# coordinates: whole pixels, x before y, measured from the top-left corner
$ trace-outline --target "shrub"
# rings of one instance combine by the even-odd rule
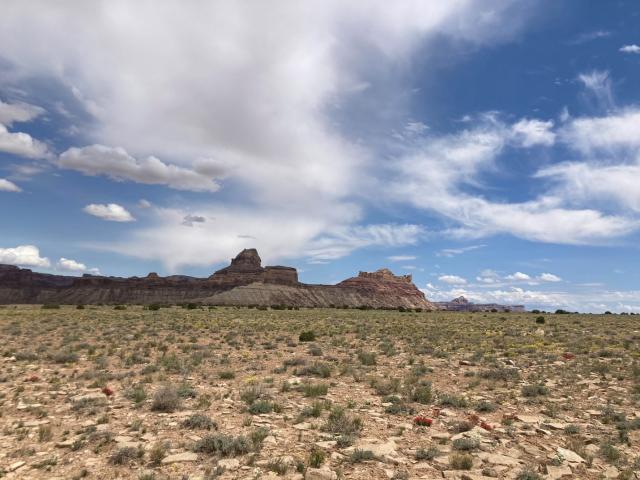
[[[439,396],[438,405],[443,406],[448,406],[456,408],[464,408],[468,406],[468,402],[466,398],[462,396],[454,394],[443,394]]]
[[[250,405],[253,403],[263,395],[263,390],[262,386],[253,385],[245,389],[240,392],[240,397],[246,404]]]
[[[152,466],[159,466],[166,455],[166,448],[164,444],[160,442],[154,444],[149,453],[149,459]]]
[[[169,413],[176,410],[180,406],[181,400],[177,389],[172,386],[168,385],[159,389],[154,395],[151,407],[152,411],[165,412]]]
[[[359,360],[361,364],[367,366],[371,366],[376,365],[376,356],[375,352],[368,352],[360,351],[357,355]]]
[[[305,397],[317,397],[326,395],[328,391],[328,385],[324,383],[319,383],[315,384],[311,383],[306,383],[301,387]]]
[[[142,385],[137,385],[127,390],[125,393],[125,397],[137,404],[139,404],[146,400],[147,395],[145,390]]]
[[[235,377],[235,372],[231,370],[227,370],[219,372],[219,375],[220,379],[229,380],[234,379]]]
[[[497,405],[496,404],[489,401],[484,400],[479,402],[476,405],[476,411],[481,412],[493,412],[497,409]]]
[[[186,428],[192,429],[209,430],[217,430],[217,424],[213,421],[207,416],[202,414],[194,414],[188,418],[183,421],[182,426]]]
[[[225,434],[209,434],[204,437],[195,443],[193,450],[196,452],[211,454],[218,454],[224,457],[231,457],[245,454],[251,451],[253,447],[251,440],[242,435],[236,437]]]
[[[478,440],[474,438],[459,438],[453,441],[453,448],[456,450],[465,451],[469,451],[474,450],[478,448],[480,444]]]
[[[424,460],[432,460],[440,454],[438,448],[432,446],[427,449],[419,448],[416,452],[415,459],[419,461]]]
[[[414,387],[411,393],[411,400],[418,403],[423,404],[430,404],[432,400],[433,396],[431,387],[431,383],[424,383],[415,387]]]
[[[517,475],[516,480],[541,480],[544,478],[532,470],[524,470]]]
[[[329,378],[331,375],[332,368],[329,364],[322,362],[314,362],[313,364],[300,369],[301,370],[296,370],[296,374],[307,376],[317,376],[323,378]]]
[[[599,452],[601,456],[611,463],[612,463],[620,459],[621,455],[620,451],[615,447],[609,443],[604,443],[600,448]]]
[[[548,389],[544,385],[538,384],[534,384],[532,385],[526,385],[522,387],[521,392],[524,397],[534,397],[546,395],[548,394]]]
[[[310,331],[304,331],[300,333],[299,337],[299,341],[302,342],[308,342],[315,341],[316,337],[315,333],[313,331],[309,330]]]
[[[252,414],[262,414],[271,413],[274,409],[274,403],[266,400],[257,400],[249,406],[249,412]]]
[[[41,442],[46,442],[51,440],[53,435],[52,434],[51,426],[47,425],[40,425],[38,429],[38,441]]]
[[[535,321],[538,324],[544,324],[545,322],[545,317],[543,316],[538,316]]]
[[[144,450],[131,447],[124,447],[119,449],[109,458],[109,462],[115,465],[124,465],[128,463],[133,460],[140,458],[144,455]]]
[[[60,305],[54,304],[45,304],[40,308],[45,309],[60,309]]]
[[[362,428],[362,420],[358,417],[352,415],[346,412],[345,408],[340,406],[334,406],[330,413],[324,428],[325,430],[335,434],[350,436],[354,436],[358,435]]]
[[[449,463],[452,469],[459,470],[470,470],[473,465],[473,457],[468,454],[452,454],[449,459]]]
[[[309,457],[308,463],[310,467],[315,468],[320,468],[325,461],[325,455],[324,451],[316,447],[311,450]]]
[[[376,458],[373,452],[369,450],[355,449],[352,453],[350,459],[351,463],[357,463],[370,460],[374,460]]]

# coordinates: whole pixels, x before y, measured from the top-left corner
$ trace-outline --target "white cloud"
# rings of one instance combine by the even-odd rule
[[[29,245],[22,245],[12,248],[0,248],[0,264],[7,264],[31,267],[41,267],[45,268],[50,267],[50,262],[48,258],[44,257],[40,257],[40,252],[37,246]]]
[[[369,144],[348,137],[348,128],[333,114],[374,84],[388,84],[369,98],[386,108],[376,121],[386,124],[409,118],[407,105],[396,97],[407,85],[404,75],[387,76],[387,72],[397,72],[417,51],[432,48],[444,37],[453,48],[492,44],[511,38],[520,30],[533,8],[512,0],[487,3],[480,0],[441,2],[408,1],[391,3],[383,0],[344,2],[336,0],[248,5],[238,2],[182,2],[170,0],[161,4],[112,0],[92,9],[74,2],[62,7],[43,0],[30,3],[6,0],[0,18],[0,54],[20,78],[20,85],[31,85],[28,80],[45,78],[63,85],[93,118],[81,124],[81,136],[96,144],[123,147],[124,155],[88,164],[86,158],[74,166],[88,174],[110,175],[123,180],[149,181],[144,158],[154,154],[166,167],[184,168],[189,179],[176,181],[177,174],[154,173],[165,168],[154,161],[153,182],[180,188],[209,191],[222,170],[231,191],[242,193],[226,203],[233,212],[255,207],[252,221],[267,211],[284,211],[291,219],[286,230],[272,223],[282,248],[269,241],[269,250],[294,252],[304,250],[295,241],[288,250],[289,237],[313,239],[356,228],[365,215],[352,202],[368,191],[380,158],[369,151]],[[197,257],[181,251],[180,242],[161,252],[190,262]],[[178,237],[186,230],[173,217],[160,229]],[[252,228],[234,221],[233,239]],[[407,128],[414,133],[425,132],[422,124],[415,122]],[[201,205],[183,205],[185,211],[206,211]],[[376,82],[381,74],[392,81]],[[219,210],[214,202],[203,207]],[[130,249],[146,256],[146,249]],[[204,255],[201,263],[218,255]]]
[[[562,279],[556,275],[549,273],[542,273],[538,278],[539,280],[547,282],[558,282],[562,281]]]
[[[506,276],[505,279],[509,280],[520,281],[526,281],[531,280],[531,276],[525,273],[520,272],[516,272],[516,273]]]
[[[615,103],[614,101],[610,76],[608,71],[601,71],[595,70],[590,72],[579,74],[578,79],[593,96],[601,108],[605,109],[609,109],[613,108]]]
[[[20,192],[23,190],[22,189],[12,182],[6,179],[4,179],[0,178],[0,191],[9,192]]]
[[[26,133],[20,132],[9,132],[7,128],[4,125],[0,124],[0,152],[4,152],[28,158],[48,158],[50,155],[46,146]]]
[[[155,157],[150,157],[138,160],[129,155],[123,148],[112,148],[99,145],[92,145],[81,148],[71,148],[59,156],[58,165],[64,168],[76,170],[88,175],[105,175],[115,180],[122,181],[127,180],[145,184],[165,184],[174,189],[200,191],[217,191],[219,186],[213,179],[209,170],[206,174],[202,172],[164,163]]]
[[[511,127],[513,134],[514,140],[524,147],[527,148],[538,145],[545,146],[550,146],[554,144],[556,135],[552,130],[554,125],[553,121],[543,121],[536,119],[521,119]]]
[[[123,207],[117,204],[111,203],[109,204],[90,204],[83,208],[84,212],[108,221],[121,222],[130,222],[136,219]]]
[[[5,103],[0,100],[0,124],[10,127],[15,122],[29,122],[45,112],[41,107],[20,102],[18,103]]]
[[[450,284],[453,285],[462,285],[467,283],[466,279],[463,278],[459,276],[453,275],[443,275],[438,277],[438,280],[444,283]]]
[[[560,135],[564,143],[571,148],[586,155],[611,153],[620,154],[623,150],[635,152],[640,148],[640,139],[638,133],[640,129],[640,108],[628,108],[613,112],[609,115],[600,117],[590,117],[576,118],[561,130]]]
[[[395,255],[393,256],[388,256],[387,259],[394,262],[398,262],[405,261],[414,260],[418,257],[411,255]]]
[[[465,247],[457,248],[449,248],[443,249],[436,253],[437,256],[448,257],[453,257],[467,252],[486,247],[486,245],[474,245]]]
[[[619,51],[625,53],[640,54],[640,46],[636,44],[631,44],[629,45],[625,45],[619,49]]]
[[[95,268],[89,268],[83,263],[74,260],[61,257],[57,263],[56,266],[58,270],[80,273],[84,273],[86,272],[95,275],[100,275],[99,269]]]

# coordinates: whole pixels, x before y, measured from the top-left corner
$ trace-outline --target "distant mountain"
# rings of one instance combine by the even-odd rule
[[[189,302],[215,305],[266,306],[335,307],[403,308],[433,310],[434,306],[413,283],[410,275],[397,276],[387,269],[381,269],[376,272],[363,272],[336,285],[312,285],[299,282],[296,268],[281,266],[262,266],[257,250],[245,249],[232,259],[229,266],[217,271],[208,278],[199,278],[177,275],[162,278],[153,272],[144,277],[133,277],[127,278],[86,275],[79,277],[62,276],[38,273],[8,265],[0,265],[0,304],[43,304],[47,303],[68,304],[171,304]]]
[[[462,311],[471,312],[480,311],[489,312],[493,311],[500,312],[524,312],[526,308],[522,305],[504,305],[492,303],[488,304],[475,304],[468,301],[464,296],[461,296],[448,302],[433,302],[433,304],[438,310],[453,311]]]

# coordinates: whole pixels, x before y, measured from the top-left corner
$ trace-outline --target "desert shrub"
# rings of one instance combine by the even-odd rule
[[[411,400],[418,403],[423,404],[429,404],[432,402],[433,396],[432,390],[430,382],[424,382],[414,387],[411,392]]]
[[[320,468],[325,461],[325,455],[324,451],[319,448],[314,447],[309,454],[309,458],[308,463],[310,467],[315,468]]]
[[[494,403],[489,401],[483,400],[479,402],[478,402],[475,407],[476,411],[481,412],[493,412],[497,409],[497,405]]]
[[[604,443],[599,450],[600,455],[608,461],[608,462],[613,463],[620,459],[621,455],[620,451],[610,443]]]
[[[152,466],[160,466],[163,459],[166,455],[167,450],[165,445],[160,442],[156,442],[153,446],[149,452],[149,460]]]
[[[278,476],[283,476],[287,473],[288,467],[287,463],[286,463],[281,459],[275,459],[277,460],[272,460],[267,463],[266,468],[269,471],[275,472]]]
[[[40,425],[38,429],[38,441],[42,443],[42,442],[46,442],[51,440],[53,436],[51,426],[47,425]]]
[[[119,449],[114,453],[113,453],[109,459],[109,462],[115,465],[123,465],[127,464],[132,461],[143,457],[144,453],[144,450],[132,447],[124,447]]]
[[[531,470],[525,470],[521,472],[516,476],[516,480],[542,480],[543,478],[542,476]]]
[[[362,365],[368,366],[372,366],[376,365],[376,353],[374,352],[367,352],[361,351],[357,354],[359,362],[360,361]]]
[[[299,337],[299,341],[302,342],[308,342],[315,341],[316,337],[315,333],[313,331],[309,330],[310,331],[304,331],[300,333]]]
[[[468,402],[466,398],[460,395],[452,394],[440,394],[438,401],[438,405],[443,406],[448,406],[456,408],[464,408],[468,406]]]
[[[354,436],[358,435],[362,428],[362,420],[358,417],[352,415],[347,412],[344,407],[338,406],[334,406],[331,411],[324,427],[325,430],[332,433],[349,436]]]
[[[499,367],[481,371],[479,374],[480,378],[491,380],[500,380],[505,381],[516,380],[520,377],[517,369],[513,368]]]
[[[40,308],[45,309],[60,309],[60,305],[54,304],[45,304]]]
[[[369,450],[355,449],[352,453],[349,460],[353,463],[357,463],[370,460],[374,460],[376,458],[373,452]]]
[[[75,363],[78,359],[78,355],[76,353],[67,351],[68,352],[59,352],[52,355],[51,358],[54,363],[61,364]]]
[[[331,376],[332,368],[328,363],[320,362],[315,362],[312,364],[296,370],[296,374],[304,376],[317,376],[323,378],[328,378]]]
[[[454,440],[452,445],[455,450],[465,451],[469,451],[474,450],[478,448],[480,444],[478,440],[474,438],[459,438]]]
[[[306,383],[302,385],[302,390],[305,397],[317,397],[326,395],[328,391],[328,385],[324,383]]]
[[[219,372],[219,378],[222,379],[226,380],[230,380],[235,378],[235,372],[231,370],[225,370]]]
[[[580,428],[578,425],[574,424],[568,424],[564,429],[564,433],[572,435],[574,434],[578,434],[580,432]]]
[[[248,411],[252,414],[263,414],[270,413],[274,411],[274,403],[270,401],[266,400],[258,400],[249,405]]]
[[[419,461],[426,460],[432,460],[440,454],[438,448],[432,446],[427,449],[419,448],[416,452],[415,459]]]
[[[143,403],[145,399],[146,401],[147,395],[143,385],[139,385],[129,388],[125,393],[125,397],[137,404]]]
[[[538,384],[533,384],[531,385],[526,385],[522,387],[521,392],[524,397],[534,397],[546,395],[548,394],[548,389],[544,385]]]
[[[536,323],[539,324],[544,324],[545,322],[545,317],[543,316],[538,316],[535,320]]]
[[[186,428],[192,429],[209,430],[217,430],[217,424],[207,416],[202,414],[194,414],[189,417],[183,421],[182,426]]]
[[[209,434],[196,442],[193,448],[195,452],[211,454],[218,454],[224,457],[231,457],[245,454],[249,452],[253,449],[253,445],[250,439],[242,435],[237,436],[233,436],[225,434]]]
[[[257,400],[264,394],[264,388],[260,385],[252,385],[240,391],[240,397],[247,405],[251,405]]]
[[[449,457],[449,463],[452,469],[457,470],[470,470],[473,465],[473,457],[468,454],[454,454]]]
[[[171,413],[180,407],[181,401],[178,391],[174,386],[168,385],[167,386],[161,387],[154,395],[151,408],[154,411]]]

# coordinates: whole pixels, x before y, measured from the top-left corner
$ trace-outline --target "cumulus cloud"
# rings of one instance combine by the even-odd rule
[[[40,107],[23,102],[13,103],[5,103],[0,100],[0,124],[10,127],[15,122],[29,122],[45,112],[45,110]]]
[[[526,281],[531,280],[531,276],[525,273],[521,272],[516,272],[516,273],[509,275],[505,277],[507,280],[522,281]]]
[[[558,282],[562,281],[562,279],[556,275],[549,273],[543,273],[537,278],[540,280],[546,282]]]
[[[438,277],[438,280],[444,283],[450,284],[453,285],[463,285],[467,283],[467,280],[459,276],[455,275],[443,275]]]
[[[28,158],[49,158],[50,154],[45,144],[35,139],[29,134],[21,132],[10,132],[5,125],[0,124],[0,152],[4,152]]]
[[[625,151],[631,151],[635,153],[640,149],[640,139],[638,133],[640,129],[640,108],[628,108],[613,112],[606,116],[577,118],[572,121],[561,130],[560,135],[564,143],[570,148],[586,155],[613,153],[618,154]]]
[[[48,258],[40,256],[40,252],[37,246],[31,245],[22,245],[11,248],[0,248],[0,263],[20,266],[49,268],[51,264]]]
[[[135,218],[123,207],[117,204],[112,203],[108,204],[90,204],[83,208],[84,212],[97,217],[108,221],[121,222],[130,222],[135,221]]]
[[[12,182],[6,179],[4,179],[0,178],[0,191],[9,192],[20,192],[23,190],[22,189]]]
[[[625,45],[619,49],[619,51],[625,53],[640,54],[640,46],[636,44],[631,44],[629,45]]]
[[[63,271],[79,273],[89,273],[93,275],[100,275],[99,269],[95,268],[89,268],[83,263],[74,260],[61,257],[56,264],[56,268]]]
[[[146,184],[163,184],[175,189],[213,192],[218,190],[219,186],[209,175],[193,170],[164,163],[153,156],[138,160],[131,156],[122,148],[113,148],[100,145],[93,145],[81,148],[71,148],[60,155],[58,162],[60,167],[79,171],[87,175],[105,175],[115,180],[122,181],[126,180]]]

